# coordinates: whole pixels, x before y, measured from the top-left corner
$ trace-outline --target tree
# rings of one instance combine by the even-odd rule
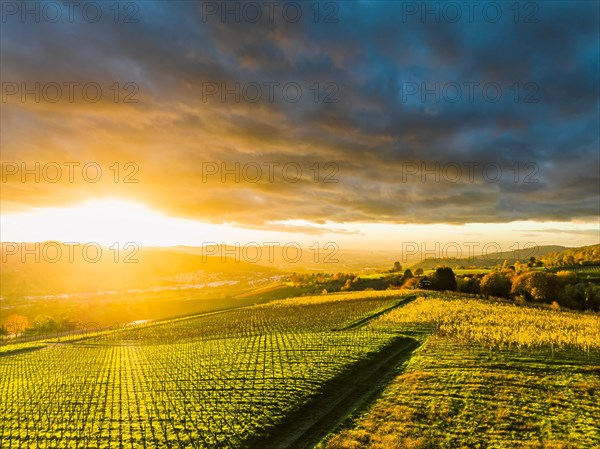
[[[414,289],[419,288],[420,280],[421,279],[414,277],[410,277],[412,278],[407,279],[405,283],[401,286],[404,288],[409,289]]]
[[[448,290],[455,291],[457,287],[456,279],[453,270],[449,267],[441,267],[436,269],[435,273],[432,275],[431,284],[432,289],[442,291]]]
[[[523,269],[524,265],[519,261],[517,260],[514,265],[514,269],[516,273],[519,273],[524,270]]]
[[[565,285],[565,289],[562,304],[567,307],[575,309],[584,309],[588,307],[586,291],[586,284],[582,282],[582,283],[573,284],[569,284]]]
[[[600,311],[600,290],[597,286],[589,285],[585,291],[586,298],[585,299],[585,307],[590,309],[594,311]]]
[[[347,291],[351,290],[352,286],[352,282],[350,279],[346,279],[345,285],[341,287],[340,291]]]
[[[515,277],[512,284],[511,293],[516,294],[523,294],[529,299],[542,302],[549,302],[556,297],[560,295],[560,282],[556,275],[543,273],[538,271],[529,271]]]
[[[392,275],[388,278],[389,282],[390,285],[398,287],[402,285],[404,281],[405,280],[403,276],[399,274],[395,274],[393,275]]]
[[[18,314],[11,314],[4,320],[3,325],[9,335],[10,334],[19,335],[24,333],[28,329],[31,327],[30,321],[26,316]]]
[[[502,297],[508,298],[509,294],[511,290],[511,281],[499,272],[491,272],[483,277],[480,283],[480,288],[482,293],[485,294],[486,298],[489,296]]]
[[[402,266],[399,261],[395,261],[392,270],[391,268],[391,272],[400,272],[402,270]]]
[[[422,268],[418,268],[414,271],[414,275],[416,276],[420,276],[423,275],[424,271]]]
[[[465,276],[461,278],[459,277],[456,278],[457,284],[457,290],[462,293],[479,294],[480,292],[480,279],[476,276]]]
[[[578,281],[578,277],[576,273],[572,271],[563,270],[557,272],[556,275],[564,284],[576,284]]]
[[[413,275],[410,269],[406,269],[408,270],[405,270],[404,275],[403,274],[404,279],[408,279],[413,277]]]

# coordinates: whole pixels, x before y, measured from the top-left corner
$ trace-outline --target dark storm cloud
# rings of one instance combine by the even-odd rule
[[[114,22],[107,7],[99,23],[88,23],[76,14],[73,23],[24,20],[17,14],[3,17],[1,36],[2,82],[99,82],[106,93],[99,102],[21,102],[10,96],[2,105],[2,161],[131,160],[140,165],[140,183],[134,187],[119,185],[102,186],[115,194],[140,198],[174,214],[259,226],[270,220],[429,222],[498,222],[527,219],[558,220],[596,217],[599,213],[599,5],[594,2],[534,2],[517,17],[507,3],[498,3],[502,14],[496,22],[486,2],[460,6],[461,20],[449,21],[447,3],[433,2],[426,6],[437,13],[421,16],[424,2],[357,2],[321,3],[318,23],[309,3],[300,3],[303,14],[297,24],[285,19],[278,7],[271,22],[265,9],[256,24],[244,16],[208,14],[214,7],[225,8],[225,2],[138,2],[137,23]],[[101,191],[99,185],[62,185],[19,186],[8,183],[3,190],[3,201],[13,204],[57,204]],[[236,182],[216,175],[202,181],[206,162],[219,164],[280,163],[272,181]],[[109,85],[130,82],[140,87],[134,104],[115,103]],[[318,163],[321,177],[330,173],[322,167],[329,161],[336,163],[335,183],[317,182],[311,166]],[[292,162],[303,166],[303,177],[295,183],[285,179],[280,168]],[[283,92],[285,83],[298,83],[303,97],[292,103],[294,90]],[[222,92],[235,86],[239,82],[240,98]],[[335,23],[323,23],[334,12]],[[236,2],[226,2],[233,12]],[[467,169],[474,166],[472,180]]]

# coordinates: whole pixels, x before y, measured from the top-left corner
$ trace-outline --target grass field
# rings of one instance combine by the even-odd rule
[[[448,337],[429,337],[423,346],[415,352],[404,372],[396,377],[376,402],[365,412],[332,437],[322,448],[333,449],[376,448],[381,449],[454,448],[487,448],[491,449],[528,448],[600,448],[600,430],[597,423],[600,412],[600,359],[589,360],[582,354],[565,353],[552,359],[548,352],[538,351],[520,355],[515,351],[490,352],[478,345],[462,345]]]

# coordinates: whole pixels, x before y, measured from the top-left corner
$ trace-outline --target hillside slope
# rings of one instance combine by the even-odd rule
[[[434,269],[438,266],[448,266],[452,267],[459,266],[481,268],[501,264],[506,260],[512,263],[518,260],[522,262],[526,262],[532,257],[539,259],[550,253],[557,253],[567,250],[566,247],[555,245],[548,245],[546,246],[537,246],[529,248],[523,248],[518,250],[490,253],[485,255],[479,254],[471,257],[459,258],[444,258],[426,259],[411,266],[413,270],[419,268],[426,270]]]

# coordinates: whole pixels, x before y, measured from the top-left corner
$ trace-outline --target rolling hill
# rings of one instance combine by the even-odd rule
[[[502,263],[506,260],[512,263],[518,260],[522,262],[528,261],[532,257],[539,259],[548,254],[560,252],[567,250],[568,248],[556,245],[549,245],[545,246],[537,246],[525,249],[510,251],[492,253],[485,255],[477,255],[470,258],[438,258],[426,259],[411,266],[412,271],[418,268],[425,270],[435,269],[438,266],[449,266],[453,268],[457,266],[481,268],[495,266]]]

